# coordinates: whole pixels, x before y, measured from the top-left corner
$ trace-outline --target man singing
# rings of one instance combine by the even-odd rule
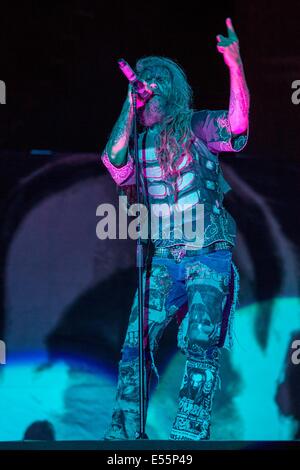
[[[187,356],[179,397],[178,408],[170,434],[170,440],[198,440],[209,439],[213,397],[219,382],[219,364],[221,347],[232,347],[231,328],[238,292],[238,274],[232,259],[232,251],[235,244],[236,231],[235,222],[223,205],[223,196],[231,188],[224,179],[218,158],[218,152],[236,152],[245,147],[248,131],[249,95],[240,55],[238,39],[229,18],[226,22],[229,37],[217,36],[217,49],[223,56],[230,73],[230,102],[228,111],[192,110],[192,93],[184,72],[177,64],[168,58],[152,56],[140,59],[136,65],[136,73],[152,93],[148,100],[138,97],[138,153],[143,179],[143,195],[148,207],[163,207],[162,216],[171,222],[151,233],[152,254],[147,261],[144,271],[144,340],[146,372],[146,399],[148,404],[148,393],[151,370],[155,370],[154,357],[163,331],[175,316],[179,324],[178,347]],[[117,394],[111,423],[104,439],[135,439],[139,430],[138,308],[137,293],[133,302],[119,368]],[[117,185],[129,195],[135,184],[135,167],[132,150],[133,110],[131,86],[128,95],[101,158]],[[188,219],[191,223],[202,228],[193,240],[186,236],[181,218],[171,216],[185,207],[190,207]],[[205,212],[194,210],[197,206],[203,207]]]

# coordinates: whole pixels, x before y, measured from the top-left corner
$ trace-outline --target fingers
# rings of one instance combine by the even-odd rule
[[[224,42],[228,41],[228,37],[227,39],[226,37],[222,35],[218,35],[217,38],[220,43],[221,41]]]
[[[143,84],[144,84],[146,90],[150,92],[152,91],[151,88],[150,84],[147,84],[149,83],[143,80]]]
[[[226,20],[226,24],[229,38],[232,38],[233,40],[237,40],[237,36],[234,29],[231,18],[227,18]]]
[[[222,35],[218,35],[217,38],[218,44],[219,46],[223,46],[230,45],[231,44],[231,40],[227,38]]]
[[[231,18],[227,17],[229,18],[226,18],[226,24],[228,32],[229,35],[230,33],[235,31],[234,30]]]

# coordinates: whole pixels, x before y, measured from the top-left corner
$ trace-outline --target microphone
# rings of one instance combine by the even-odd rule
[[[143,82],[137,78],[137,76],[134,71],[127,62],[123,59],[119,59],[118,62],[119,67],[122,72],[134,88],[137,94],[145,101],[149,99],[153,94],[152,90],[148,90]]]

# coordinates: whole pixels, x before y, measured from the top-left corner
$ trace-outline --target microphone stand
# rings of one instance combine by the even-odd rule
[[[141,224],[139,221],[138,230],[138,237],[136,247],[136,264],[138,271],[138,319],[139,355],[139,431],[136,437],[138,439],[149,439],[145,433],[145,422],[146,418],[145,401],[145,367],[144,344],[144,301],[143,278],[144,257],[143,250],[143,245],[141,239]],[[137,109],[136,105],[137,99],[137,94],[133,87],[132,91],[133,107],[134,114],[133,119],[134,152],[134,156],[136,172],[136,181],[137,203],[140,209],[141,197],[140,188],[142,176],[138,153],[137,115]]]

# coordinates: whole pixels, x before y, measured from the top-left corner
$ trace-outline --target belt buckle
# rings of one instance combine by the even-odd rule
[[[186,247],[183,247],[179,248],[175,248],[170,250],[173,257],[176,262],[177,263],[178,263],[185,257],[186,253]]]

